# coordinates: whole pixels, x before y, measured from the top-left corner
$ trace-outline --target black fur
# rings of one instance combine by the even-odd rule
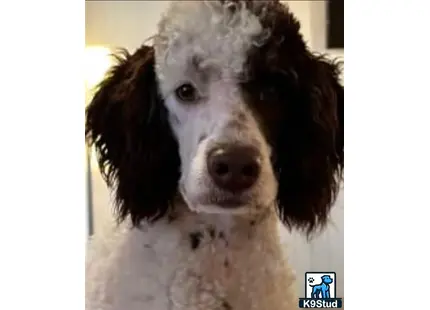
[[[224,260],[224,267],[227,268],[229,267],[229,262],[227,258]]]
[[[208,231],[209,235],[212,240],[215,238],[215,231],[214,227],[210,226],[208,229]]]
[[[121,221],[129,215],[134,225],[138,225],[142,219],[152,221],[165,215],[175,196],[180,173],[180,163],[177,144],[174,138],[167,120],[167,112],[158,91],[154,68],[155,63],[153,47],[143,46],[132,55],[124,51],[122,57],[117,57],[119,63],[112,69],[104,81],[99,85],[98,90],[86,111],[86,137],[89,143],[95,146],[102,173],[109,186],[115,186],[117,209]]]
[[[231,310],[233,309],[231,305],[226,301],[223,301],[222,305],[222,309],[227,310]]]
[[[194,250],[198,248],[200,244],[202,237],[203,239],[203,234],[200,232],[194,232],[189,234],[190,240],[190,245],[192,250]]]
[[[243,92],[247,102],[254,111],[273,148],[273,163],[279,184],[277,197],[280,216],[288,226],[306,229],[308,234],[325,225],[329,211],[337,195],[343,171],[343,155],[344,137],[343,126],[344,90],[339,80],[340,64],[330,61],[325,57],[312,54],[308,49],[300,33],[300,24],[286,6],[276,1],[271,1],[268,5],[270,9],[261,19],[262,24],[271,30],[271,36],[264,46],[254,48],[249,53],[243,86]]]

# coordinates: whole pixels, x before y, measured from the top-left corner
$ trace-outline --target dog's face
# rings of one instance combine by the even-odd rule
[[[245,97],[242,84],[246,82],[246,63],[249,51],[258,43],[263,44],[265,32],[257,16],[244,6],[227,7],[219,2],[195,2],[181,3],[177,2],[172,7],[160,24],[160,31],[155,43],[157,74],[164,103],[168,111],[169,121],[179,145],[181,164],[181,176],[179,186],[182,194],[191,209],[203,212],[215,212],[248,213],[260,208],[271,205],[276,196],[277,184],[270,157],[271,148],[263,132],[263,126],[268,125],[265,119],[256,120],[258,111],[253,110],[255,104]]]
[[[334,281],[333,280],[330,276],[326,275],[321,277],[323,283],[328,284],[330,284]]]
[[[200,212],[246,214],[259,211],[276,203],[281,217],[286,223],[311,230],[325,221],[338,187],[337,175],[343,169],[343,88],[338,81],[337,65],[315,56],[308,51],[299,33],[299,24],[287,9],[277,1],[182,1],[173,3],[159,25],[159,32],[154,40],[154,47],[143,46],[132,55],[125,55],[102,83],[87,111],[86,134],[98,151],[100,165],[108,183],[116,186],[116,195],[121,218],[130,215],[135,224],[144,219],[153,219],[164,215],[179,192],[192,210]]]

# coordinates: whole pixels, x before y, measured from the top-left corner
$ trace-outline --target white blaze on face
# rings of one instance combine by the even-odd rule
[[[214,185],[210,183],[206,167],[206,154],[209,147],[225,137],[226,125],[233,120],[238,111],[246,111],[238,81],[239,76],[244,73],[244,65],[251,47],[260,45],[269,36],[262,27],[258,18],[243,6],[238,6],[234,14],[218,1],[179,1],[173,3],[159,25],[159,35],[155,38],[156,64],[156,71],[160,89],[170,116],[170,122],[174,133],[178,141],[181,161],[181,174],[180,187],[190,204],[196,203],[204,192],[211,191]],[[185,83],[191,83],[197,90],[201,98],[197,103],[183,103],[175,95],[175,90]],[[248,127],[255,129],[257,125],[249,110],[247,116]],[[262,143],[264,139],[257,130],[253,130],[254,137]],[[236,141],[241,133],[236,132]]]

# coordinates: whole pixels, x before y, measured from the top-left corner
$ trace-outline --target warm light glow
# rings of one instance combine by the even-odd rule
[[[86,94],[86,100],[85,104],[88,105],[90,102],[94,94],[93,92],[95,87],[102,81],[106,73],[113,64],[112,58],[111,56],[112,52],[108,48],[101,46],[87,46],[85,49],[85,61],[84,65]],[[90,164],[92,173],[96,170],[97,172],[98,166],[96,156],[94,148],[87,150],[90,152],[89,155]]]
[[[94,147],[90,149],[90,155],[91,171],[92,175],[94,173],[100,173],[97,156],[95,148]]]
[[[100,46],[89,46],[85,48],[85,80],[87,91],[91,92],[96,85],[101,82],[105,75],[108,70],[112,65],[111,51],[108,48]]]

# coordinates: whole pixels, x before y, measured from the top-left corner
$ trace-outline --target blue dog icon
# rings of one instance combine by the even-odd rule
[[[333,279],[328,275],[324,275],[321,277],[322,281],[320,284],[315,285],[309,284],[312,288],[311,298],[316,298],[314,299],[321,298],[330,298],[330,285],[333,281]]]

